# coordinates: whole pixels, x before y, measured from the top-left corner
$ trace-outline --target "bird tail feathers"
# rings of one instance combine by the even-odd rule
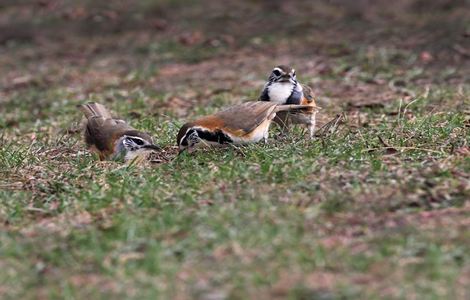
[[[88,102],[90,103],[83,104],[78,106],[85,116],[88,119],[92,117],[102,117],[106,119],[111,118],[112,118],[112,116],[110,112],[101,104],[93,102]]]
[[[286,111],[290,113],[296,113],[300,112],[307,113],[312,113],[321,109],[321,108],[317,106],[307,105],[279,105],[275,108],[275,112]]]

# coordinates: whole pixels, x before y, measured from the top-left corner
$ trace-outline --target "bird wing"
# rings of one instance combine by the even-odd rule
[[[233,106],[223,111],[213,114],[218,119],[223,120],[223,125],[225,129],[233,133],[244,134],[250,133],[258,127],[262,123],[271,116],[276,106],[276,104],[272,102],[258,101],[252,101]]]
[[[114,119],[109,111],[101,103],[90,102],[78,106],[87,119],[85,131],[85,141],[90,146],[95,146],[99,151],[106,152],[113,152],[114,144],[115,140],[126,132],[135,129],[124,121],[119,119]]]
[[[301,104],[311,104],[316,105],[314,97],[315,98],[312,88],[307,85],[303,85],[302,83],[303,95],[303,99],[301,100]]]
[[[100,116],[94,116],[89,118],[86,126],[85,135],[85,140],[88,145],[95,145],[98,150],[107,152],[110,151],[112,152],[114,147],[114,143],[118,137],[122,135],[126,132],[135,129],[129,125],[121,120],[112,119],[108,119]]]

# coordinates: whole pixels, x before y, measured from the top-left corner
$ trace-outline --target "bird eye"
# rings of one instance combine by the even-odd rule
[[[139,146],[143,146],[144,145],[144,141],[140,139],[135,138],[131,138],[131,139],[135,144]]]
[[[276,70],[273,71],[273,74],[278,77],[279,76],[281,76],[281,72],[280,71],[276,69]]]

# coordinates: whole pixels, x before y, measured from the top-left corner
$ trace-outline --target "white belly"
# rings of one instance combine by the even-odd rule
[[[271,119],[267,119],[261,123],[256,129],[249,134],[242,136],[236,136],[232,134],[228,133],[227,134],[230,138],[232,140],[232,144],[237,145],[253,143],[256,143],[263,139],[268,137],[269,129],[270,125],[272,121]],[[201,147],[208,146],[223,147],[229,144],[221,144],[217,142],[213,142],[205,140],[201,140],[201,142],[197,143],[195,147],[199,148]]]
[[[260,141],[266,137],[267,138],[268,137],[269,127],[271,123],[271,120],[266,119],[257,129],[256,128],[251,136],[251,142],[255,143]]]
[[[233,142],[233,144],[243,144],[256,143],[268,137],[269,129],[271,123],[271,119],[267,119],[262,123],[251,133],[241,137],[230,136]]]
[[[293,84],[289,82],[283,82],[279,83],[273,83],[273,84],[269,86],[268,95],[270,99],[270,101],[280,104],[285,104],[287,100],[291,94],[293,90]]]

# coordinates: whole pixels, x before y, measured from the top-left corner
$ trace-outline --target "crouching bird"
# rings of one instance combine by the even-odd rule
[[[308,113],[316,108],[309,105],[279,105],[273,102],[252,101],[233,106],[220,112],[210,115],[201,118],[183,125],[177,136],[177,143],[179,147],[180,153],[187,149],[190,153],[198,146],[206,144],[218,146],[228,144],[242,144],[255,143],[261,140],[267,142],[269,127],[277,112],[285,112],[289,114]]]
[[[154,144],[150,135],[135,129],[129,125],[123,120],[113,118],[108,110],[101,104],[92,102],[78,106],[84,114],[86,118],[86,122],[84,134],[85,140],[91,151],[97,153],[101,160],[111,159],[128,161],[140,156],[144,156],[151,151],[159,150],[161,148]]]
[[[277,104],[285,104],[308,105],[314,107],[316,107],[312,89],[309,87],[298,82],[296,77],[296,73],[294,69],[288,66],[281,65],[275,67],[272,71],[260,95],[259,100],[273,102]],[[307,125],[309,133],[309,137],[313,138],[315,129],[316,119],[316,114],[319,108],[317,106],[317,109],[293,115],[283,112],[278,113],[274,121],[280,126],[282,130],[287,131],[289,124],[303,124]]]

